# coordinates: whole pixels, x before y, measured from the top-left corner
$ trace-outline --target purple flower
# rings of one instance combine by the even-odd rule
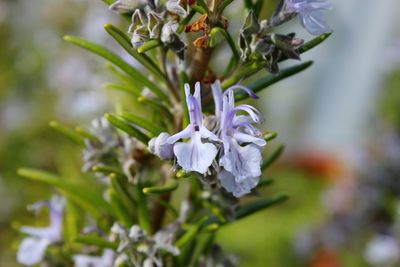
[[[117,0],[117,1],[110,5],[109,8],[109,9],[119,13],[122,14],[129,13],[133,12],[133,11],[146,3],[146,1],[142,0]]]
[[[216,156],[218,151],[215,145],[209,142],[202,142],[208,140],[219,141],[218,137],[204,126],[203,125],[203,117],[201,105],[201,100],[200,83],[198,82],[195,86],[195,90],[194,95],[191,94],[189,85],[185,83],[185,88],[186,100],[190,118],[190,124],[182,131],[168,138],[167,142],[174,145],[173,150],[179,165],[186,171],[195,171],[203,174],[207,172],[208,168],[210,167]],[[177,142],[179,139],[190,138],[188,142]]]
[[[173,152],[173,145],[169,144],[167,141],[170,136],[168,133],[164,132],[159,135],[159,136],[155,137],[150,140],[148,145],[149,149],[150,152],[156,155],[160,158],[164,160],[168,159],[172,159],[174,155]]]
[[[253,107],[249,105],[244,105],[234,106],[234,90],[239,89],[243,90],[256,99],[255,94],[249,89],[245,87],[237,85],[228,89],[222,94],[218,84],[214,84],[212,88],[216,106],[216,114],[219,114],[220,120],[220,126],[219,135],[222,140],[223,146],[219,164],[223,168],[219,173],[219,178],[223,187],[228,191],[233,193],[234,197],[239,197],[251,191],[257,184],[261,175],[261,170],[260,165],[262,160],[260,147],[265,146],[267,142],[261,137],[261,132],[255,128],[253,124],[259,124],[262,120],[259,112]],[[236,115],[240,111],[247,113],[247,115]]]
[[[326,22],[323,20],[321,11],[331,9],[332,7],[331,3],[327,0],[286,0],[285,5],[285,10],[289,12],[297,13],[299,15],[301,24],[309,33],[314,35],[318,35],[332,31]]]
[[[42,228],[32,227],[21,227],[20,231],[23,233],[30,235],[30,236],[23,239],[19,247],[17,254],[17,261],[22,264],[27,265],[34,265],[40,262],[43,258],[46,250],[49,245],[56,242],[60,241],[62,238],[62,226],[63,212],[65,201],[63,198],[53,197],[50,202],[39,202],[33,205],[32,208],[35,211],[39,211],[43,206],[47,206],[50,210],[50,223],[49,227]]]

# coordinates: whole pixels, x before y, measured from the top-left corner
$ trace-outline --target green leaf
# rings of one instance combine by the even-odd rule
[[[153,39],[143,43],[137,50],[140,54],[145,53],[145,52],[155,48],[161,45],[161,41],[157,39]]]
[[[177,189],[177,188],[179,184],[177,181],[173,180],[168,183],[162,186],[146,187],[142,189],[142,192],[147,195],[150,194],[162,194],[171,192]]]
[[[176,31],[178,34],[182,33],[185,28],[186,25],[189,24],[190,21],[196,13],[196,11],[192,9],[191,9],[189,14],[183,19],[180,22],[178,27]]]
[[[273,184],[275,182],[271,179],[264,179],[262,180],[258,183],[257,188],[265,187]]]
[[[284,150],[284,145],[279,145],[272,153],[268,155],[268,157],[264,159],[261,165],[261,170],[263,171],[268,168],[271,164],[275,162],[283,152]]]
[[[107,212],[109,214],[114,215],[113,209],[110,206],[103,198],[101,192],[97,192],[89,190],[86,187],[83,191],[82,185],[73,183],[53,174],[44,171],[33,169],[26,168],[22,168],[18,170],[18,175],[33,180],[42,182],[53,186],[62,191],[70,200],[86,209],[96,217],[99,217],[103,213]]]
[[[166,130],[161,127],[160,127],[149,121],[133,114],[131,113],[126,112],[122,112],[120,115],[121,117],[127,121],[140,127],[146,130],[154,135],[158,135]]]
[[[106,115],[105,113],[105,118],[114,126],[119,129],[134,137],[140,141],[144,144],[147,145],[150,139],[150,138],[143,133],[142,132],[125,121],[120,119],[115,116],[111,114],[107,113]]]
[[[133,211],[136,207],[137,203],[131,194],[127,189],[126,187],[127,185],[123,183],[119,177],[118,178],[116,174],[111,174],[109,177],[111,186],[119,196],[121,199],[125,204],[129,210]]]
[[[228,75],[233,70],[236,68],[239,62],[240,57],[239,52],[234,41],[231,36],[227,31],[220,27],[213,27],[209,35],[210,36],[209,43],[210,47],[214,47],[216,42],[215,40],[218,33],[222,35],[226,40],[232,52],[232,56],[228,65],[224,72],[224,76]]]
[[[176,241],[175,246],[179,248],[181,248],[186,244],[194,239],[201,230],[205,224],[205,223],[208,219],[208,217],[206,216],[202,218],[199,221],[193,225]]]
[[[96,246],[100,248],[106,248],[104,249],[110,248],[108,249],[116,250],[118,246],[117,245],[117,244],[111,242],[101,237],[94,235],[82,235],[78,236],[72,241],[86,245],[92,246]]]
[[[75,130],[81,137],[91,140],[89,141],[100,143],[100,140],[94,135],[88,131],[78,126],[76,128],[75,126]]]
[[[104,47],[81,38],[74,36],[65,36],[63,39],[78,46],[88,50],[106,59],[117,66],[122,70],[128,74],[133,78],[139,83],[147,87],[156,95],[161,99],[165,101],[169,102],[168,96],[145,76],[141,72],[137,70],[127,63],[120,57],[116,54],[110,51]]]
[[[150,216],[147,204],[146,197],[143,193],[142,191],[143,187],[140,181],[136,184],[135,188],[138,201],[138,218],[140,227],[148,233],[152,233],[152,229],[150,221]]]
[[[105,24],[104,27],[108,34],[117,42],[121,45],[123,49],[133,57],[152,73],[157,77],[159,77],[166,78],[160,69],[154,62],[151,58],[144,54],[141,54],[135,50],[132,45],[129,37],[122,31],[118,28],[113,25],[109,24]]]
[[[258,92],[277,82],[294,75],[306,69],[312,65],[314,61],[307,61],[297,65],[286,68],[281,70],[279,74],[275,75],[271,74],[268,74],[264,77],[254,82],[248,86],[251,89],[255,92]],[[235,98],[238,102],[239,101],[243,100],[249,97],[246,93],[240,92],[236,94],[235,93]]]
[[[215,234],[204,234],[202,235],[197,237],[196,239],[196,243],[192,253],[191,254],[189,267],[193,267],[198,266],[197,263],[199,259],[202,255],[205,255],[206,251],[211,247],[215,238]]]
[[[84,140],[81,136],[72,130],[66,127],[55,121],[51,121],[49,124],[49,126],[69,139],[75,143],[79,145],[83,146],[85,145]]]
[[[139,88],[136,88],[133,86],[122,84],[121,84],[108,83],[104,85],[104,88],[108,90],[113,90],[125,92],[132,95],[137,98],[138,97],[141,95],[141,92]]]
[[[247,204],[243,206],[236,212],[236,216],[235,216],[237,220],[244,218],[257,212],[275,205],[279,204],[288,199],[288,196],[284,195],[279,195],[279,196],[267,198]]]
[[[98,172],[103,173],[107,175],[114,173],[121,176],[125,176],[123,172],[117,168],[115,167],[103,165],[96,165],[92,167],[92,171],[94,172]]]
[[[269,132],[265,134],[264,135],[263,137],[266,142],[270,141],[276,138],[278,135],[276,132]]]
[[[120,223],[126,227],[128,227],[132,226],[134,222],[132,216],[130,216],[127,212],[126,206],[123,203],[119,196],[115,191],[113,188],[108,188],[107,192],[108,198],[109,199],[111,204]]]

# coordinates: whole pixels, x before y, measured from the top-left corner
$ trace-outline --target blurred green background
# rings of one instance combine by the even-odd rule
[[[282,267],[307,265],[300,261],[295,249],[296,238],[302,231],[329,220],[329,211],[323,200],[325,192],[344,179],[358,179],[356,155],[363,154],[366,148],[373,152],[383,136],[400,131],[400,43],[399,20],[393,11],[400,7],[396,0],[386,0],[382,3],[360,0],[332,1],[335,8],[326,18],[335,32],[327,42],[304,56],[303,60],[312,59],[316,61],[312,69],[263,92],[264,102],[261,106],[266,115],[268,128],[278,132],[280,136],[269,149],[280,142],[286,144],[285,155],[267,175],[275,181],[274,186],[263,189],[262,194],[285,192],[291,199],[284,204],[248,218],[222,230],[218,237],[225,250],[237,254],[243,267]],[[81,150],[48,127],[48,122],[55,119],[72,126],[77,124],[88,125],[91,119],[113,108],[120,96],[104,91],[102,84],[109,80],[104,62],[62,41],[62,36],[66,34],[80,35],[118,50],[102,29],[105,22],[122,23],[116,14],[111,13],[101,1],[77,0],[0,0],[0,167],[0,266],[16,266],[15,253],[19,240],[18,227],[38,221],[26,209],[27,204],[49,197],[53,189],[16,176],[16,169],[24,165],[79,177],[81,165]],[[334,265],[333,261],[325,260],[326,266],[315,263],[312,267],[369,266],[363,258],[364,252],[361,248],[350,254],[342,251],[337,257],[340,265]],[[228,11],[231,30],[239,29],[243,20],[239,0]],[[283,32],[298,31],[301,38],[312,39],[294,22]],[[272,11],[277,1],[268,1],[262,13],[263,19]]]

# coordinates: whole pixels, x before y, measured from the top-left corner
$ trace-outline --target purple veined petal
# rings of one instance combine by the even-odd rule
[[[171,12],[172,13],[177,14],[182,17],[185,17],[187,15],[187,11],[180,5],[181,0],[167,0],[166,6],[167,10]]]
[[[248,134],[237,132],[235,132],[233,137],[241,144],[246,143],[252,143],[259,146],[264,146],[266,145],[266,141],[262,138],[256,137]]]
[[[208,169],[211,165],[216,156],[217,152],[217,148],[213,144],[209,143],[203,143],[199,132],[194,132],[191,140],[187,143],[181,142],[174,144],[174,153],[177,158],[178,165],[179,165],[186,171],[194,171],[198,172],[202,174],[206,173]]]
[[[219,80],[216,80],[212,85],[211,83],[211,88],[215,105],[215,114],[217,118],[220,118],[222,111],[223,96],[221,84]]]
[[[303,26],[310,34],[315,35],[320,35],[324,33],[327,33],[332,31],[328,24],[323,20],[322,15],[319,11],[314,11],[314,12],[306,14],[302,14],[300,15],[300,19],[301,23]]]
[[[224,95],[226,95],[231,91],[238,90],[242,90],[246,92],[250,97],[254,99],[258,99],[259,98],[251,89],[247,87],[242,85],[237,84],[230,87],[225,91],[224,90]]]
[[[149,141],[148,146],[150,152],[156,155],[160,158],[164,160],[173,158],[173,145],[167,142],[167,141],[170,136],[168,133],[164,132],[163,132],[157,136],[153,138]]]
[[[241,146],[232,138],[229,140],[230,146],[228,150],[224,144],[223,156],[220,158],[219,165],[222,166],[226,170],[230,172],[235,177],[235,181],[240,182],[249,177],[256,177],[261,176],[261,170],[260,165],[262,160],[261,153],[259,149],[256,145],[250,144],[245,146]]]
[[[333,5],[329,1],[325,0],[324,1],[316,0],[309,0],[307,6],[310,9],[306,9],[309,10],[311,13],[311,11],[320,10],[328,10],[332,9]]]
[[[22,264],[30,266],[38,264],[44,257],[47,248],[51,242],[51,241],[47,240],[47,239],[31,237],[26,237],[28,238],[23,239],[19,247],[17,254],[17,261]]]
[[[129,13],[133,11],[142,4],[143,1],[133,0],[117,0],[117,1],[110,5],[109,8],[110,10],[123,14]]]
[[[186,128],[179,132],[174,135],[171,136],[165,141],[170,144],[174,144],[176,142],[181,139],[188,138],[192,136],[192,126],[190,125],[186,127]]]
[[[247,113],[255,123],[261,123],[263,120],[263,118],[260,112],[255,108],[250,105],[244,104],[243,104],[234,108],[231,112],[237,113],[236,112],[240,110],[241,110]]]
[[[205,127],[203,126],[201,126],[199,131],[202,138],[208,139],[213,141],[220,142],[221,140],[213,133]]]
[[[223,169],[219,172],[218,177],[222,186],[229,192],[230,192],[237,198],[238,198],[246,194],[250,193],[253,188],[256,187],[260,179],[260,177],[249,177],[240,182],[237,182],[234,177],[231,173]]]
[[[251,123],[245,122],[241,122],[239,123],[234,123],[234,127],[235,131],[241,131],[245,133],[247,133],[253,136],[261,136],[261,131],[254,127]]]
[[[187,104],[190,120],[190,124],[194,127],[200,127],[202,124],[203,117],[201,105],[201,97],[200,84],[196,82],[195,92],[193,96],[190,92],[190,88],[189,84],[185,84],[185,91]],[[199,129],[194,129],[197,130]]]

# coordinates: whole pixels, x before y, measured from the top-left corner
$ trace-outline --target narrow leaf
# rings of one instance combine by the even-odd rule
[[[103,165],[96,165],[92,167],[92,171],[94,172],[98,172],[103,173],[107,175],[114,173],[118,175],[123,176],[125,175],[122,171],[115,167]]]
[[[161,41],[156,39],[152,40],[150,40],[144,43],[140,46],[137,50],[140,54],[145,53],[145,52],[155,48],[161,45]]]
[[[86,245],[95,246],[99,247],[100,248],[107,248],[111,249],[116,250],[118,246],[115,244],[101,237],[93,235],[82,235],[78,236],[72,241]]]
[[[128,123],[127,122],[120,119],[111,114],[107,113],[106,115],[105,113],[105,118],[114,126],[119,129],[134,137],[146,145],[148,144],[150,138],[143,133],[139,130]]]
[[[281,70],[279,74],[275,75],[271,74],[267,74],[265,77],[258,80],[248,86],[251,89],[255,92],[258,92],[277,82],[294,75],[306,69],[312,65],[314,61],[306,61],[308,62],[301,63],[297,65],[286,68]],[[235,99],[238,101],[243,100],[249,97],[246,93],[240,92],[236,94],[235,95]]]
[[[138,97],[141,95],[141,92],[139,88],[136,88],[133,86],[121,84],[119,84],[108,83],[104,85],[104,88],[108,90],[113,90],[125,92],[130,94],[137,98]]]
[[[84,146],[85,144],[83,138],[78,134],[72,130],[66,127],[55,121],[51,121],[49,124],[49,126],[69,139],[79,145],[80,145]]]
[[[125,206],[113,188],[108,188],[107,193],[110,203],[113,208],[116,215],[121,224],[125,226],[125,227],[129,227],[133,225],[133,219],[127,212],[127,210]]]
[[[165,78],[164,75],[160,69],[154,62],[151,58],[144,54],[141,54],[134,49],[128,36],[122,31],[118,28],[113,25],[109,24],[105,24],[104,27],[108,34],[118,42],[124,49],[127,52],[157,77],[160,77]]]
[[[88,131],[78,126],[75,129],[76,132],[82,137],[90,140],[90,141],[99,143],[100,141],[97,137]]]
[[[265,134],[264,135],[263,137],[266,142],[270,141],[276,138],[278,135],[276,132],[269,132]]]
[[[168,96],[145,76],[140,72],[124,61],[121,57],[114,53],[104,47],[81,38],[74,36],[65,36],[64,39],[65,40],[76,45],[88,50],[106,59],[117,66],[122,70],[128,74],[138,82],[147,87],[156,95],[161,99],[169,102]]]
[[[176,241],[175,246],[178,246],[176,247],[181,248],[186,244],[195,238],[199,232],[200,232],[208,218],[207,216],[206,216],[201,219],[195,224],[190,227],[185,233],[185,234]]]
[[[280,144],[272,153],[268,155],[268,157],[264,159],[261,165],[261,170],[263,171],[267,168],[278,159],[281,154],[283,153],[284,149],[284,145]]]
[[[131,113],[125,112],[123,112],[120,114],[122,118],[129,122],[138,126],[148,131],[154,135],[159,135],[160,133],[165,131],[166,130],[161,127],[160,127],[149,121],[133,114]]]
[[[162,186],[146,187],[142,189],[142,192],[147,195],[150,194],[162,194],[174,191],[178,186],[179,185],[177,181],[173,180],[168,183]]]
[[[32,169],[24,168],[18,169],[18,175],[27,178],[45,183],[54,186],[64,192],[70,200],[83,207],[96,216],[99,216],[102,210],[106,211],[110,214],[114,214],[113,209],[109,205],[103,198],[101,194],[97,192],[93,192],[85,189],[85,193],[82,193],[82,185],[72,183],[60,177],[50,173],[44,171]]]
[[[243,206],[236,212],[236,216],[235,216],[237,220],[244,218],[257,212],[270,207],[274,205],[276,205],[285,201],[289,198],[285,195],[280,195],[278,196],[264,199],[247,204]]]

